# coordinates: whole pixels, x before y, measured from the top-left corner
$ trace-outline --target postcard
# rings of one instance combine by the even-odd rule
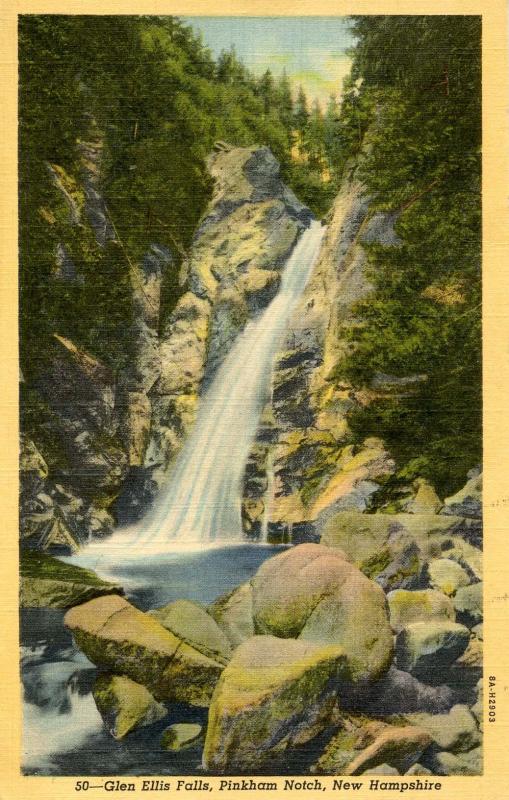
[[[507,531],[508,231],[508,14],[503,2],[406,2],[232,3],[20,2],[2,7],[5,108],[3,199],[5,270],[2,277],[4,408],[4,711],[0,797],[5,798],[241,798],[425,797],[504,800],[508,795]]]

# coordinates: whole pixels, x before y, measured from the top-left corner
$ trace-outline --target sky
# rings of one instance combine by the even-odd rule
[[[257,75],[262,74],[268,67],[276,75],[280,75],[285,68],[295,90],[301,83],[310,99],[317,98],[324,108],[330,95],[340,96],[342,81],[349,71],[351,63],[346,51],[353,43],[347,19],[340,17],[184,17],[184,21],[203,34],[204,42],[216,57],[223,50],[229,50],[233,44],[237,54],[246,66]]]

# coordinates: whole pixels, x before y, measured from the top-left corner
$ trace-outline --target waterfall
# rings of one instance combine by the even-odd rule
[[[284,335],[289,317],[304,289],[318,255],[325,228],[315,221],[303,233],[284,267],[280,290],[269,305],[258,317],[247,324],[222,363],[209,387],[200,400],[196,421],[191,433],[178,457],[170,479],[157,498],[153,510],[141,524],[136,544],[140,548],[165,550],[170,541],[176,539],[180,542],[242,542],[241,505],[241,484],[247,459],[270,388],[272,362]]]

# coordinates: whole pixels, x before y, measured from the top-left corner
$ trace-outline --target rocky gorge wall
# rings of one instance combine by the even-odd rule
[[[172,255],[155,241],[138,263],[129,261],[133,312],[129,366],[115,376],[95,357],[55,331],[49,369],[39,378],[37,389],[47,408],[45,437],[38,441],[22,436],[21,471],[21,537],[28,546],[50,550],[73,550],[91,536],[108,534],[116,524],[139,520],[171,471],[171,467],[194,420],[199,398],[245,324],[267,306],[278,291],[283,267],[296,242],[313,215],[282,182],[277,161],[267,147],[234,148],[219,142],[207,162],[215,189],[180,272],[181,296],[168,318],[161,319],[161,287],[164,271],[171,268]],[[339,513],[376,511],[376,495],[396,466],[380,438],[355,441],[346,421],[349,410],[382,394],[409,393],[426,376],[412,375],[400,379],[378,373],[368,391],[356,392],[341,376],[341,358],[349,348],[348,331],[356,322],[354,304],[369,292],[364,244],[374,242],[398,248],[394,214],[374,213],[353,169],[345,179],[329,214],[322,250],[275,361],[271,391],[245,471],[242,507],[244,532],[250,538],[268,537],[271,541],[317,541]],[[100,190],[101,144],[99,132],[92,130],[90,141],[82,144],[81,174],[73,178],[52,166],[54,186],[67,204],[69,228],[90,230],[99,246],[119,240]],[[429,484],[417,481],[396,511],[437,515],[458,506],[458,520],[470,540],[479,539],[479,510],[463,513],[465,504],[443,503]],[[55,256],[55,280],[76,281],[83,279],[61,244]],[[60,460],[44,449],[49,439]]]

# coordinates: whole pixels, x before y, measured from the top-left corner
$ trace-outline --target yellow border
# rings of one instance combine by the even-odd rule
[[[69,800],[76,795],[74,778],[21,777],[19,773],[20,726],[20,702],[18,666],[17,545],[17,276],[16,127],[17,113],[16,22],[18,13],[113,14],[237,15],[266,16],[376,14],[483,14],[483,127],[484,335],[485,559],[485,677],[497,676],[497,722],[489,725],[485,709],[484,774],[479,777],[431,777],[443,785],[440,791],[409,791],[403,794],[390,791],[284,791],[285,778],[274,778],[280,791],[265,792],[218,791],[219,780],[206,778],[213,787],[212,792],[141,792],[141,778],[128,778],[136,783],[137,792],[108,792],[93,790],[85,794],[95,800],[110,798],[197,798],[204,795],[212,800],[269,797],[279,800],[294,797],[311,800],[347,797],[415,800],[430,796],[453,800],[509,800],[509,641],[506,634],[509,608],[509,459],[509,310],[509,231],[507,211],[509,179],[507,7],[504,0],[291,0],[225,0],[220,4],[202,0],[0,0],[0,36],[2,115],[0,146],[2,152],[0,214],[0,350],[2,385],[0,404],[0,471],[2,535],[0,547],[1,626],[3,655],[0,706],[3,710],[0,728],[0,800]],[[323,781],[332,787],[332,778]],[[174,785],[176,779],[164,777]]]

